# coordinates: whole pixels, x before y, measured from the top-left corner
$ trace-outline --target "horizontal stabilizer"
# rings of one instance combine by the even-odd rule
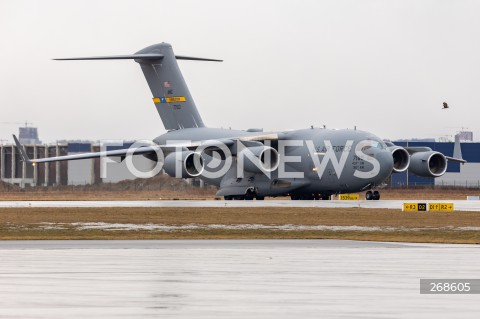
[[[52,59],[57,61],[68,60],[126,60],[130,59],[139,60],[160,60],[164,58],[164,54],[134,54],[132,55],[126,55],[104,56],[83,57],[69,58],[62,58]],[[223,62],[223,60],[211,59],[195,57],[181,56],[174,56],[179,60],[207,61],[216,62]]]
[[[162,54],[154,54],[150,53],[148,54],[140,54],[126,55],[104,56],[85,57],[69,58],[58,58],[53,60],[117,60],[132,59],[153,60],[159,60],[163,58],[165,56]]]
[[[203,61],[219,62],[223,62],[223,60],[213,59],[204,58],[192,57],[176,55],[177,56],[175,56],[177,60],[186,60]]]

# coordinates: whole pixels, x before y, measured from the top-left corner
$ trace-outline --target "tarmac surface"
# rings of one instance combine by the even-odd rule
[[[275,200],[256,201],[234,200],[230,201],[218,200],[146,200],[148,201],[141,200],[139,201],[0,201],[0,208],[52,207],[60,208],[63,207],[308,207],[331,208],[371,208],[394,209],[401,209],[404,202],[413,203],[454,203],[455,210],[466,211],[480,211],[480,200],[389,200],[369,201],[365,200],[353,201],[342,201],[338,200],[324,201],[309,201]]]
[[[477,318],[480,311],[480,295],[420,295],[419,290],[420,278],[480,278],[480,248],[475,245],[418,244],[320,240],[165,240],[161,241],[0,241],[0,318],[146,318],[169,317],[198,318]]]

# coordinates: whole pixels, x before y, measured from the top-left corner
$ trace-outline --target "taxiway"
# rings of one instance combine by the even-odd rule
[[[464,211],[480,211],[480,200],[391,200],[369,201],[365,200],[355,201],[342,201],[338,200],[324,201],[302,201],[280,200],[250,201],[246,201],[203,200],[140,200],[138,201],[0,201],[0,208],[54,207],[58,208],[67,207],[307,207],[330,208],[342,208],[401,209],[404,202],[413,203],[454,203],[455,210]]]

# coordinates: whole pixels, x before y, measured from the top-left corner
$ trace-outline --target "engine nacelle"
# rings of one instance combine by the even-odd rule
[[[408,152],[403,148],[398,146],[392,146],[387,148],[392,152],[393,162],[393,172],[398,173],[403,172],[407,170],[410,164],[410,156]]]
[[[426,152],[418,152],[411,155],[410,162],[409,171],[416,175],[423,177],[437,177],[441,176],[446,172],[447,166],[447,161],[444,155],[438,152],[432,151]]]
[[[203,172],[204,168],[204,161],[200,153],[197,153],[189,151],[183,151],[180,155],[175,152],[168,154],[165,158],[163,167],[165,171],[168,175],[172,177],[183,178],[191,178],[199,176]]]
[[[255,146],[242,149],[237,155],[237,160],[243,162],[243,169],[248,172],[259,173],[271,172],[277,169],[279,165],[279,155],[277,151],[271,147],[265,146]]]

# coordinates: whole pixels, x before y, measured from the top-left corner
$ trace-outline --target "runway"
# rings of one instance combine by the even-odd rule
[[[302,201],[280,200],[250,201],[244,201],[204,200],[142,200],[140,201],[0,201],[0,208],[15,208],[38,207],[137,207],[307,207],[330,208],[362,208],[401,209],[404,202],[415,203],[454,203],[455,210],[466,211],[480,211],[480,200],[391,200],[369,201],[365,200],[355,201],[342,201],[338,200],[326,201]]]
[[[471,245],[406,244],[326,240],[239,240],[188,241],[0,241],[0,318],[148,318],[167,317],[196,318],[319,318],[477,318],[480,311],[479,295],[419,295],[419,282],[421,278],[480,278],[478,246]]]

